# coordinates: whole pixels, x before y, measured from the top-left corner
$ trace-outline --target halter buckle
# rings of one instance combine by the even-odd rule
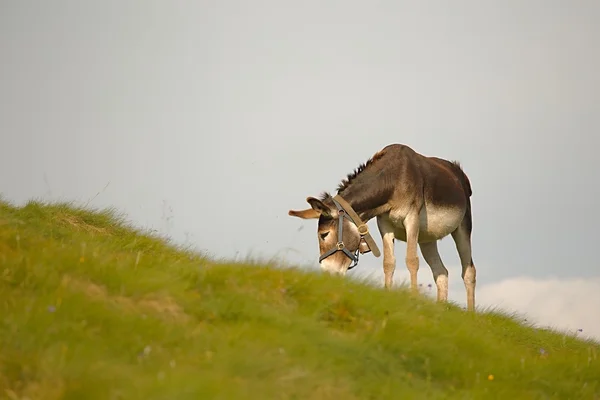
[[[360,235],[363,236],[367,235],[369,232],[368,226],[365,224],[363,224],[357,227]]]

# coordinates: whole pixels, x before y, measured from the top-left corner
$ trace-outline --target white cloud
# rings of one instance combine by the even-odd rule
[[[600,341],[600,319],[596,317],[600,306],[600,277],[584,279],[578,278],[561,279],[555,278],[537,279],[529,277],[517,277],[478,287],[476,293],[478,307],[492,307],[515,312],[527,317],[539,326],[548,326],[563,331],[575,332],[579,329],[583,330],[577,335],[593,338]]]
[[[588,278],[536,278],[521,276],[492,283],[482,283],[483,277],[478,277],[478,284],[476,290],[476,305],[478,309],[493,309],[516,313],[539,327],[550,327],[559,331],[570,332],[582,337],[591,338],[600,341],[600,320],[597,316],[600,309],[600,277]],[[449,266],[449,300],[462,306],[466,306],[466,294],[460,274],[460,268]],[[425,264],[419,271],[418,279],[423,291],[432,297],[436,297],[436,289],[429,269]],[[359,279],[367,278],[378,285],[383,283],[383,273],[380,266],[374,266],[353,275]],[[394,278],[395,284],[409,283],[408,271],[398,264]],[[582,332],[576,331],[582,328]]]

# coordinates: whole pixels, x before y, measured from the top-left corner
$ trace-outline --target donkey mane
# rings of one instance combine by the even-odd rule
[[[375,154],[365,162],[360,164],[353,172],[347,175],[346,179],[342,179],[342,180],[338,185],[336,189],[338,194],[345,190],[359,175],[361,173],[384,155],[385,149],[380,151]],[[323,192],[320,196],[320,200],[324,201],[332,197],[329,192]]]

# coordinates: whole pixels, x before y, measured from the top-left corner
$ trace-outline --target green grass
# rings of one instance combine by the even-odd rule
[[[15,399],[398,399],[600,399],[600,346],[546,330],[535,330],[499,313],[472,313],[400,290],[387,291],[347,279],[269,266],[217,263],[126,226],[123,219],[108,211],[93,212],[62,205],[31,202],[20,208],[1,202],[0,215],[0,398]]]

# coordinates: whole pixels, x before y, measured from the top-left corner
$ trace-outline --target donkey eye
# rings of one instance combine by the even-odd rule
[[[330,232],[326,232],[318,234],[320,235],[321,240],[324,240],[327,236],[329,233]]]

